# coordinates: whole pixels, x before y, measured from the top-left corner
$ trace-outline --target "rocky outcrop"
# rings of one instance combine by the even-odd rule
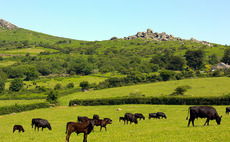
[[[164,32],[160,33],[155,32],[151,29],[147,29],[147,32],[143,31],[145,32],[139,32],[135,35],[126,37],[123,38],[126,40],[130,40],[138,38],[149,39],[151,39],[157,41],[186,41],[186,39],[183,39],[179,37],[174,37],[173,35],[169,35]],[[200,43],[208,46],[212,46],[209,42],[205,41],[199,41],[193,38],[189,39],[194,42]]]
[[[14,29],[18,29],[20,28],[2,19],[0,19],[0,28],[6,29],[10,29],[10,30]]]

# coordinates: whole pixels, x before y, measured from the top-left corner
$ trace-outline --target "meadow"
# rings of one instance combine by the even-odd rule
[[[74,93],[70,95],[62,97],[60,100],[60,104],[63,105],[68,105],[69,101],[69,100],[78,99],[88,99],[99,98],[112,97],[127,96],[132,92],[140,92],[146,96],[155,96],[168,95],[174,92],[177,87],[187,85],[191,87],[191,89],[188,89],[186,93],[185,92],[185,96],[199,97],[201,96],[205,97],[214,96],[221,96],[229,94],[229,86],[230,78],[228,77],[217,77],[215,78],[198,78],[194,79],[174,80],[165,82],[161,82],[145,84],[136,85],[113,88],[112,88],[100,90],[81,92]]]
[[[112,119],[113,123],[107,125],[107,132],[103,128],[101,132],[99,127],[94,128],[95,132],[90,133],[88,136],[88,141],[93,142],[126,142],[131,141],[138,142],[167,141],[171,142],[198,141],[229,141],[230,137],[229,135],[230,123],[230,116],[225,114],[225,106],[214,106],[219,114],[223,116],[222,119],[221,125],[217,125],[215,121],[210,121],[210,126],[203,126],[205,119],[195,119],[195,127],[187,127],[188,122],[186,119],[188,112],[188,106],[184,105],[119,105],[117,106],[86,106],[64,107],[58,107],[34,110],[15,114],[13,115],[5,115],[0,117],[0,123],[1,127],[0,132],[1,133],[0,138],[1,142],[16,142],[14,141],[23,142],[46,142],[65,141],[66,133],[65,135],[66,123],[70,121],[76,121],[78,116],[86,116],[91,117],[95,114],[97,114],[102,118],[108,117]],[[134,113],[141,113],[147,118],[138,122],[138,124],[124,124],[123,122],[119,122],[118,118],[127,112]],[[31,128],[31,122],[32,118],[38,118],[40,117],[49,120],[53,129],[50,131],[46,128],[42,131],[34,131],[34,128]],[[148,113],[158,112],[158,111],[166,113],[167,119],[148,119]],[[70,142],[83,140],[83,134],[72,133],[70,137]],[[25,133],[12,132],[14,124],[19,124],[23,126],[25,130]],[[121,108],[121,111],[116,111],[117,108]]]
[[[9,106],[17,104],[18,105],[31,104],[43,102],[46,100],[44,99],[35,99],[33,100],[0,100],[0,107],[5,106]]]

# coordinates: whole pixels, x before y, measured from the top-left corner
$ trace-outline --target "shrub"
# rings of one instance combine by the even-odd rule
[[[174,73],[172,71],[168,70],[165,70],[160,72],[160,76],[161,76],[163,81],[167,81],[172,77]]]
[[[74,84],[72,83],[70,83],[66,85],[66,88],[74,88]]]
[[[62,87],[63,86],[59,83],[55,85],[54,90],[60,90]]]
[[[10,91],[18,92],[19,91],[23,88],[23,80],[19,78],[14,78],[16,79],[12,80],[10,85],[9,88]]]
[[[58,103],[58,97],[59,95],[57,91],[51,90],[48,95],[46,100],[51,103],[56,103],[54,104]]]
[[[83,89],[81,90],[89,89],[89,82],[88,81],[84,81],[79,83],[81,84],[79,86]]]
[[[5,84],[4,80],[0,78],[0,93],[4,91],[5,89]]]

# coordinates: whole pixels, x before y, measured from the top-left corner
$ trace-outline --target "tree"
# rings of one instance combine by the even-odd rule
[[[31,66],[32,67],[29,67],[25,73],[26,77],[25,80],[27,81],[29,81],[32,80],[30,81],[35,80],[37,79],[39,74],[35,67]]]
[[[89,82],[88,81],[84,81],[79,83],[81,84],[79,86],[83,89],[81,90],[89,89]]]
[[[12,80],[10,85],[9,88],[10,91],[18,92],[19,91],[23,88],[23,80],[19,78],[14,78],[16,79]]]
[[[4,80],[0,78],[0,93],[4,91],[5,89],[5,81]]]
[[[187,61],[187,64],[188,66],[193,68],[194,69],[200,69],[202,66],[203,65],[205,52],[203,50],[199,49],[197,50],[188,50],[185,52],[185,56]]]
[[[209,62],[208,60],[209,64],[213,65],[218,63],[219,61],[216,54],[215,53],[213,54],[209,57]]]
[[[227,64],[230,64],[230,48],[226,48],[224,52],[224,55],[222,59],[220,60],[223,62]]]
[[[160,72],[160,76],[161,76],[163,81],[167,81],[174,75],[173,71],[167,70],[162,71]]]
[[[172,70],[183,70],[183,69],[185,65],[185,59],[183,57],[177,56],[171,56],[171,57],[168,62],[167,65],[167,69]]]
[[[51,90],[48,95],[46,100],[51,103],[56,103],[54,104],[58,103],[58,97],[59,95],[57,91]]]
[[[54,90],[60,90],[62,87],[63,86],[59,83],[57,83],[54,88]]]

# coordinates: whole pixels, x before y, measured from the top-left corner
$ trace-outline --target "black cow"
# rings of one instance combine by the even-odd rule
[[[33,120],[32,118],[32,125],[31,123],[33,129],[33,125],[35,125],[35,129],[36,131],[36,126],[39,132],[39,127],[42,127],[42,132],[43,130],[43,128],[49,128],[47,129],[52,130],[50,123],[45,119],[38,118],[34,118]]]
[[[126,120],[128,125],[128,121],[130,121],[130,125],[133,121],[135,124],[139,124],[138,123],[137,119],[134,114],[128,113],[127,112],[124,116],[125,118],[124,125]]]
[[[207,119],[204,125],[207,125],[205,124],[209,125],[209,120],[217,119],[216,120],[217,124],[220,125],[222,115],[220,118],[219,116],[215,108],[214,108],[210,106],[192,106],[188,108],[188,114],[189,116],[189,111],[190,113],[190,117],[188,123],[188,128],[189,126],[191,121],[192,121],[192,125],[194,126],[194,122],[195,118],[199,118],[197,117],[203,118],[207,118]],[[188,115],[187,117],[186,120],[188,119]]]
[[[76,132],[78,136],[79,133],[84,133],[84,137],[83,142],[87,142],[87,135],[90,134],[93,129],[94,125],[94,123],[90,122],[80,122],[82,123],[76,122],[68,122],[66,125],[66,142],[69,142],[69,139],[72,132]]]
[[[158,119],[157,118],[159,119],[157,115],[157,113],[149,113],[149,119],[151,118],[155,119],[154,118]]]
[[[99,115],[95,114],[93,115],[93,119],[98,120],[99,120]]]
[[[157,117],[159,120],[161,116],[162,120],[164,117],[166,119],[167,118],[165,114],[166,113],[161,112],[157,112]]]
[[[108,124],[112,124],[112,120],[109,118],[104,118],[104,120],[99,119],[97,120],[96,121],[95,125],[98,126],[102,126],[100,128],[100,132],[103,126],[105,129],[106,132],[107,130],[106,125]]]
[[[125,121],[125,117],[119,117],[119,123],[121,120]]]
[[[13,129],[13,133],[17,130],[19,130],[20,133],[21,131],[24,132],[25,131],[23,127],[20,125],[14,125]]]
[[[78,122],[82,122],[82,119],[86,119],[87,118],[88,120],[88,117],[84,116],[78,116]]]
[[[230,107],[226,107],[226,114],[229,114],[230,111]]]
[[[141,119],[145,120],[145,116],[144,118],[143,114],[139,113],[135,113],[134,115],[136,118],[140,118],[141,121]]]

